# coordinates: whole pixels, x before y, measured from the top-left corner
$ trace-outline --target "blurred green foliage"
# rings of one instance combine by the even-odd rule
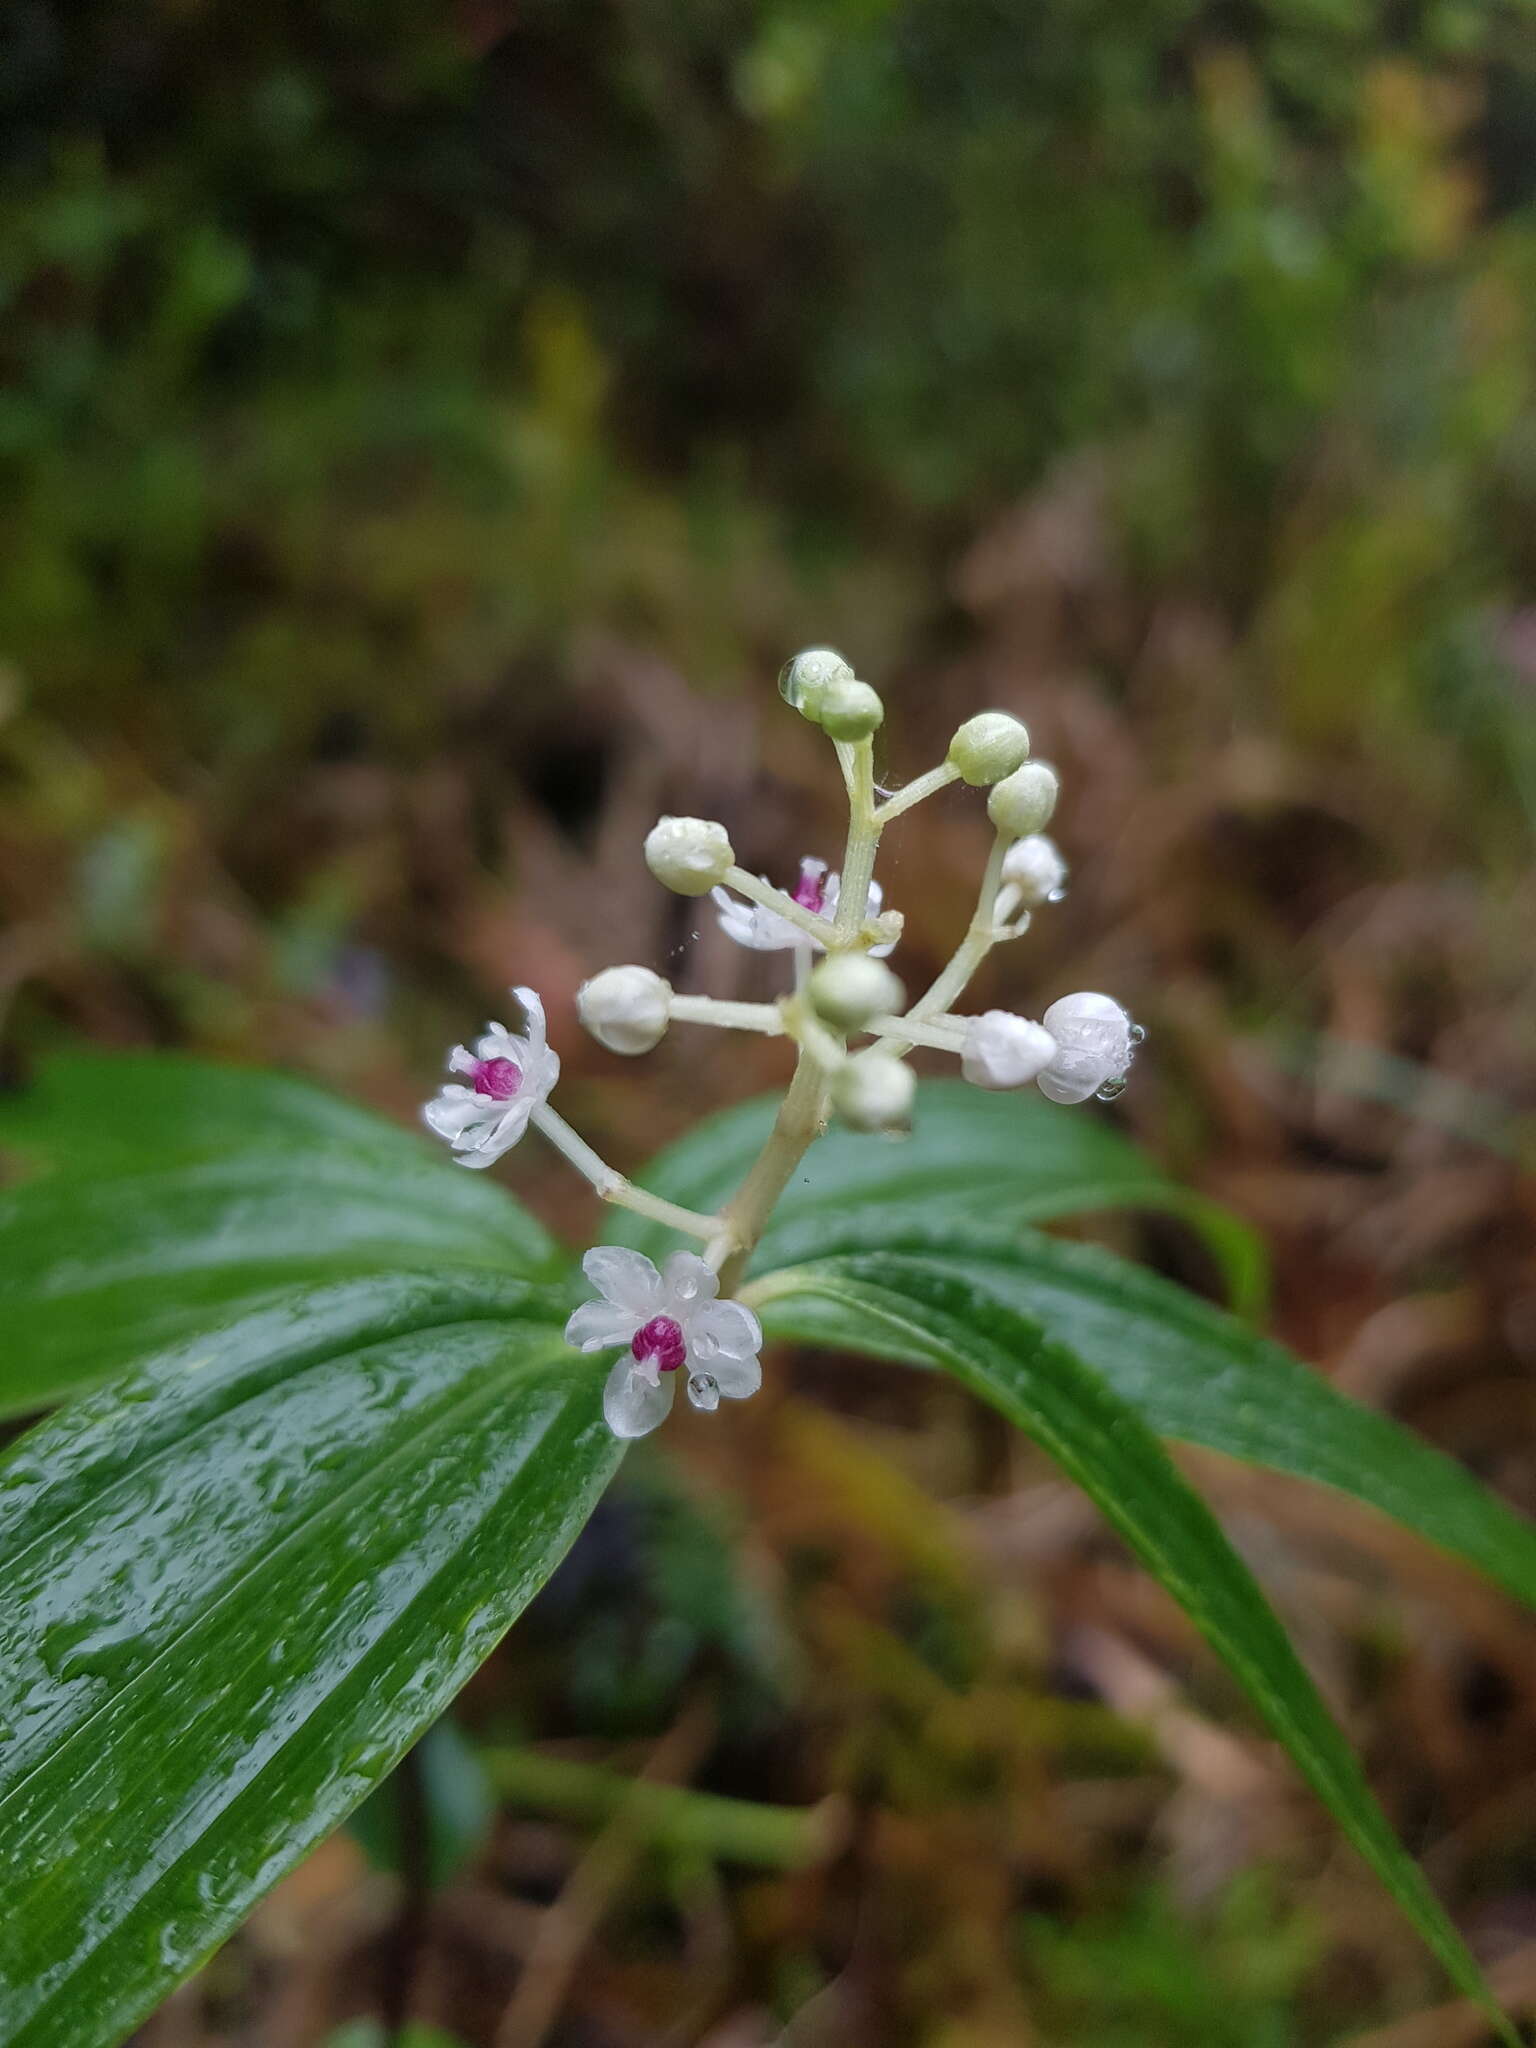
[[[1526,6],[1457,0],[1016,7],[1003,0],[784,0],[440,6],[429,0],[239,7],[230,0],[17,0],[4,72],[0,644],[47,701],[234,757],[354,723],[411,736],[511,677],[545,688],[575,626],[598,621],[665,646],[701,678],[729,679],[802,633],[850,623],[872,668],[934,604],[932,582],[904,577],[1067,460],[1092,460],[1108,481],[1131,589],[1194,595],[1234,634],[1237,708],[1312,742],[1450,731],[1482,779],[1536,804],[1536,740],[1511,647],[1536,506],[1532,312],[1536,49]]]

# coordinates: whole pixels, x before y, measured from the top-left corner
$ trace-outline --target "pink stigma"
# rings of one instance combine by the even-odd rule
[[[498,1101],[508,1101],[517,1094],[522,1078],[521,1069],[509,1058],[499,1056],[486,1060],[476,1060],[471,1075],[474,1091]]]
[[[654,1317],[639,1329],[632,1341],[631,1350],[637,1361],[653,1360],[661,1372],[677,1371],[686,1361],[686,1348],[681,1327],[674,1319],[663,1315]]]
[[[793,900],[802,907],[819,914],[824,906],[826,890],[826,873],[821,863],[810,859],[802,860],[800,877],[793,893]]]

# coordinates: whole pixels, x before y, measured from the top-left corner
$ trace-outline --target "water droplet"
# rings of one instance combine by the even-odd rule
[[[1132,1044],[1138,1046],[1144,1042],[1147,1036],[1146,1027],[1138,1023],[1132,1023],[1129,1028],[1129,1037]]]
[[[1068,887],[1064,884],[1060,884],[1047,893],[1046,901],[1051,904],[1055,904],[1065,900],[1069,892]]]
[[[1128,1084],[1124,1075],[1107,1081],[1096,1091],[1095,1099],[1106,1103],[1116,1101],[1125,1091]]]
[[[717,1380],[709,1373],[696,1373],[691,1376],[688,1383],[689,1396],[694,1406],[706,1412],[711,1412],[719,1406],[720,1392]]]

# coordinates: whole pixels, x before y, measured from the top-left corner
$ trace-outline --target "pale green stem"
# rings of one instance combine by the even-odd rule
[[[882,828],[894,819],[959,778],[960,770],[947,761],[912,781],[876,809],[874,816],[876,824]]]
[[[753,1031],[772,1036],[783,1035],[786,1027],[781,1007],[777,1004],[753,1003],[700,996],[674,996],[669,1001],[669,1015],[672,1021],[707,1025],[720,1028]]]
[[[770,1136],[734,1197],[725,1207],[723,1219],[730,1249],[719,1268],[723,1295],[731,1295],[773,1209],[811,1143],[819,1136],[826,1116],[826,1073],[815,1057],[802,1046],[791,1083],[781,1103]]]
[[[692,1236],[712,1241],[722,1229],[722,1218],[689,1210],[636,1186],[614,1170],[546,1102],[533,1110],[531,1121],[593,1187],[602,1200],[630,1210]]]
[[[873,784],[873,741],[867,738],[854,744],[849,831],[840,881],[840,890],[835,922],[837,944],[845,949],[854,943],[866,920],[869,891],[880,835],[875,812]]]
[[[597,1764],[544,1755],[535,1750],[491,1747],[479,1753],[495,1791],[511,1803],[581,1825],[598,1826],[620,1816],[642,1836],[668,1852],[690,1851],[726,1862],[775,1871],[797,1870],[828,1855],[836,1840],[841,1812],[836,1802],[813,1808],[784,1808],[757,1804],[669,1784],[623,1776]]]
[[[996,941],[996,901],[1003,863],[1012,836],[998,833],[983,878],[973,918],[965,936],[948,965],[908,1011],[906,1020],[915,1023],[949,1010],[975,974]],[[900,1053],[916,1042],[906,1032],[895,1040],[885,1042],[884,1050]]]
[[[968,1019],[946,1016],[918,1020],[911,1017],[878,1016],[870,1020],[867,1029],[878,1038],[899,1041],[907,1046],[921,1045],[944,1051],[958,1053],[962,1047]]]
[[[848,797],[852,800],[854,789],[854,749],[850,743],[838,740],[833,742],[837,760]]]
[[[760,906],[771,910],[825,946],[832,940],[834,928],[831,923],[800,905],[788,894],[738,866],[731,866],[723,877],[724,883]]]

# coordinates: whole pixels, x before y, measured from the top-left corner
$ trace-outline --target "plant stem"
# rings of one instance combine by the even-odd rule
[[[835,924],[836,944],[845,949],[852,945],[866,921],[869,891],[881,829],[876,821],[873,782],[873,740],[866,738],[854,744],[850,793],[850,823],[841,876]]]
[[[772,911],[825,946],[831,941],[834,929],[829,921],[808,910],[789,895],[737,865],[728,869],[723,879],[725,884],[759,905]]]
[[[996,902],[1003,862],[1011,840],[1008,835],[998,833],[982,881],[975,912],[965,936],[948,965],[909,1010],[903,1022],[916,1022],[949,1010],[974,975],[996,941]],[[917,1042],[908,1036],[885,1042],[885,1050],[899,1054]]]
[[[807,1149],[823,1128],[826,1112],[826,1076],[822,1065],[802,1046],[793,1075],[764,1148],[723,1213],[725,1241],[730,1248],[719,1269],[722,1295],[731,1295],[775,1205]]]
[[[783,1035],[786,1027],[780,1005],[718,999],[701,996],[673,996],[668,1007],[672,1021],[707,1025],[722,1028],[754,1031],[772,1036]]]
[[[828,1855],[835,1838],[835,1809],[773,1807],[649,1780],[625,1777],[600,1765],[551,1757],[530,1749],[492,1748],[480,1753],[496,1792],[509,1801],[576,1823],[603,1824],[622,1814],[629,1825],[655,1845],[666,1850],[701,1853],[709,1858],[762,1869],[788,1871],[805,1867]]]
[[[895,793],[883,804],[877,808],[874,814],[876,824],[882,828],[892,820],[959,778],[960,770],[946,761],[913,781]]]
[[[722,1218],[689,1210],[636,1186],[614,1170],[546,1103],[533,1110],[531,1121],[585,1178],[604,1201],[633,1211],[685,1233],[706,1240],[714,1239],[722,1230]]]

